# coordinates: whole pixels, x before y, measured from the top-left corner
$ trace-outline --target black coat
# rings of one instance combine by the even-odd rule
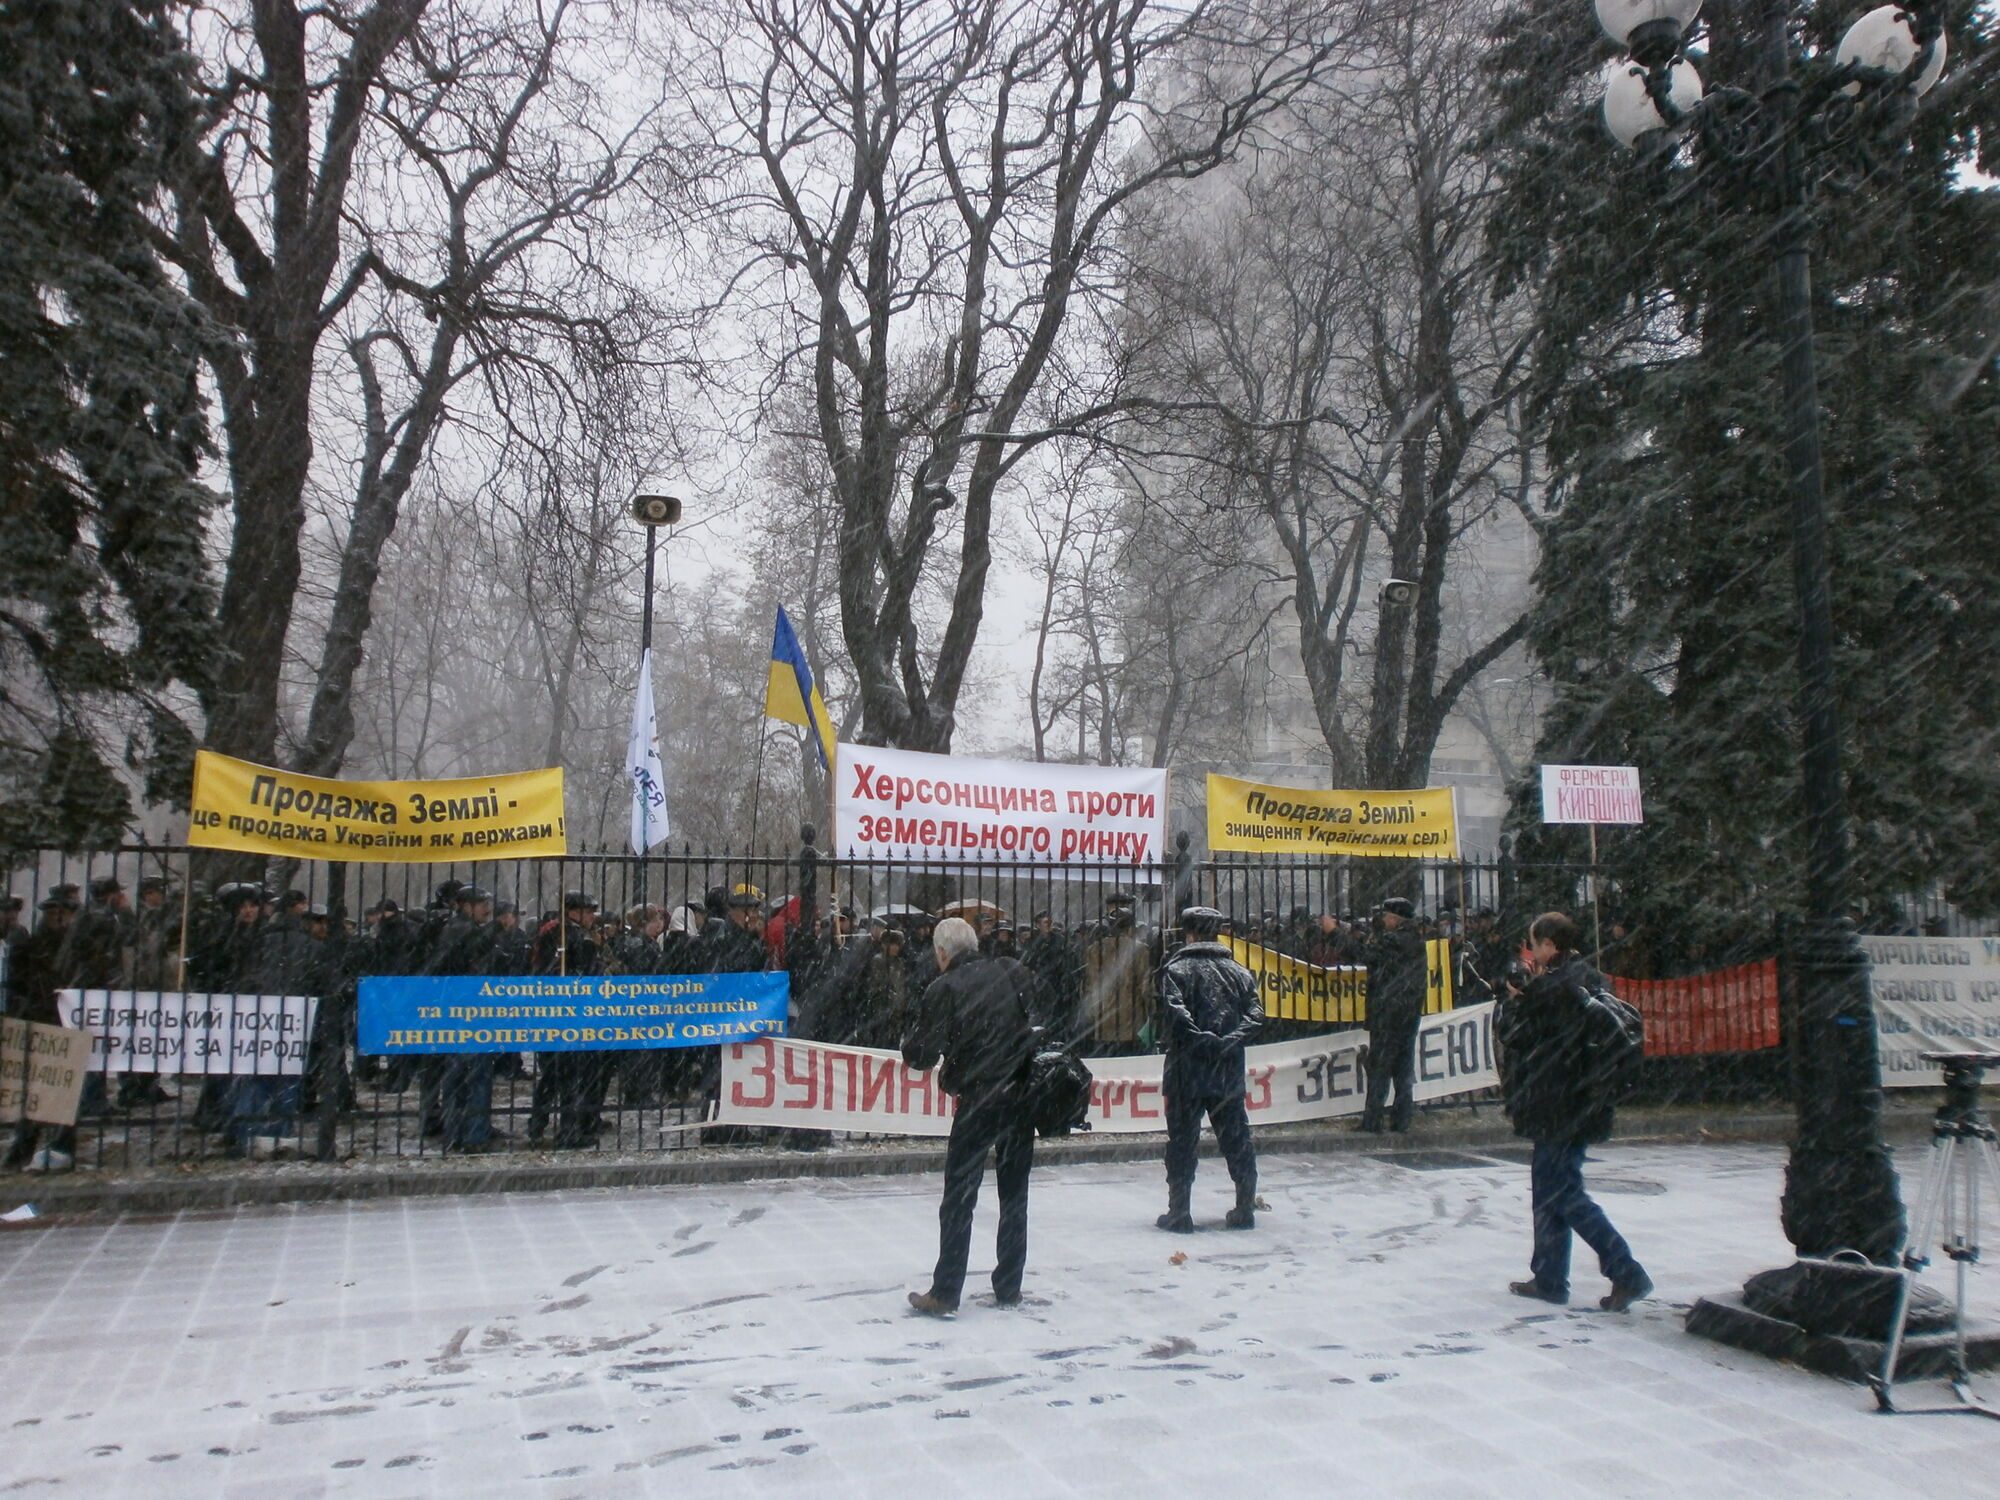
[[[218,913],[207,934],[192,956],[190,966],[190,985],[193,990],[206,993],[257,992],[249,977],[264,924],[261,919],[247,923],[239,921],[230,913]]]
[[[244,992],[270,996],[323,996],[335,988],[327,946],[306,934],[303,918],[290,914],[273,917],[262,929],[245,970]]]
[[[1393,929],[1385,928],[1371,939],[1361,955],[1368,969],[1366,1024],[1371,1032],[1393,1031],[1414,1025],[1422,1013],[1427,990],[1426,954],[1424,940],[1413,925],[1407,922]]]
[[[495,942],[496,928],[490,923],[480,923],[460,912],[452,917],[441,933],[434,953],[426,968],[426,973],[442,976],[463,976],[486,975],[494,972]]]
[[[666,972],[662,967],[662,955],[660,945],[642,933],[627,931],[612,945],[614,955],[626,973],[636,975],[650,975]]]
[[[66,935],[59,962],[65,987],[84,989],[109,989],[123,987],[129,978],[128,955],[134,939],[134,920],[129,914],[98,902],[92,902],[74,919]]]
[[[51,926],[45,920],[35,931],[12,949],[6,1014],[10,1017],[46,1024],[60,1024],[61,1020],[57,991],[64,987],[60,958],[68,931]]]
[[[1164,1090],[1167,1096],[1222,1100],[1245,1094],[1245,1045],[1264,1021],[1256,979],[1220,942],[1196,942],[1183,945],[1160,969],[1158,995],[1166,1032]]]
[[[967,1107],[985,1103],[1019,1089],[1035,1041],[1032,1022],[1037,981],[1017,960],[973,952],[962,956],[927,987],[917,1005],[914,1024],[902,1047],[905,1064],[924,1071],[941,1062],[940,1086]]]
[[[1517,1135],[1538,1142],[1576,1145],[1602,1141],[1610,1135],[1615,1111],[1611,1100],[1585,1084],[1585,993],[1603,984],[1598,972],[1578,955],[1571,955],[1501,1001],[1496,1016],[1496,1036],[1502,1049],[1501,1068],[1505,1107]]]
[[[517,925],[512,928],[501,927],[496,922],[493,937],[493,949],[489,972],[497,976],[517,976],[529,973],[532,967],[533,940],[530,934]]]
[[[711,973],[751,973],[764,971],[767,953],[760,936],[725,918],[711,920],[704,929],[698,945],[700,971]]]

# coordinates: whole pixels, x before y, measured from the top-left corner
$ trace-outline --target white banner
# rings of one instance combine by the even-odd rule
[[[1871,960],[1870,985],[1878,1027],[1884,1087],[1928,1087],[1942,1084],[1942,1070],[1921,1058],[1923,1052],[2000,1052],[2000,938],[1868,937],[1860,939]]]
[[[1545,824],[1642,824],[1644,820],[1638,768],[1627,766],[1542,765],[1541,770],[1542,820]]]
[[[1021,861],[1090,866],[1142,866],[1166,859],[1167,779],[1166,770],[998,761],[842,744],[837,747],[834,848],[843,857],[896,859],[922,862]]]
[[[57,992],[63,1025],[93,1034],[91,1069],[118,1074],[129,1071],[192,1075],[301,1075],[316,1002],[312,997],[72,989]]]
[[[780,1038],[724,1046],[718,1122],[726,1123],[938,1137],[948,1135],[955,1101],[936,1087],[935,1073],[908,1069],[894,1052]],[[1351,1030],[1315,1038],[1247,1048],[1247,1107],[1253,1126],[1358,1115],[1363,1107],[1367,1079],[1360,1054],[1367,1043],[1366,1032]],[[1424,1017],[1418,1035],[1416,1099],[1425,1102],[1498,1086],[1492,1038],[1492,1002]],[[1086,1058],[1094,1077],[1090,1120],[1093,1133],[1136,1133],[1165,1131],[1162,1085],[1163,1056]]]

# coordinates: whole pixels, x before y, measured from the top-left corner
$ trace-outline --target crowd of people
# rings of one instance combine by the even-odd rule
[[[993,902],[961,902],[935,914],[913,906],[816,909],[808,926],[798,897],[770,897],[746,882],[708,888],[701,902],[604,910],[588,890],[566,891],[560,908],[531,912],[481,886],[440,882],[420,908],[385,897],[368,905],[357,923],[331,914],[304,891],[233,881],[188,904],[166,876],[140,879],[135,900],[115,875],[50,888],[31,927],[20,896],[0,901],[8,1015],[55,1023],[64,988],[315,996],[318,1002],[304,1073],[193,1078],[169,1093],[170,1079],[138,1070],[88,1080],[81,1112],[85,1119],[193,1098],[177,1115],[233,1156],[282,1153],[325,1098],[336,1112],[357,1106],[357,1083],[392,1092],[418,1091],[420,1129],[448,1152],[488,1152],[505,1141],[491,1107],[496,1078],[534,1078],[525,1138],[561,1150],[596,1146],[613,1089],[624,1108],[697,1104],[714,1093],[715,1049],[377,1058],[355,1052],[359,981],[370,976],[789,972],[792,982],[791,1033],[817,1040],[895,1050],[906,1040],[917,1000],[939,973],[933,933],[940,918],[961,916],[982,954],[1018,961],[1032,980],[1035,1021],[1055,1043],[1091,1056],[1135,1055],[1163,1049],[1162,968],[1179,940],[1142,920],[1135,892],[1115,888],[1084,918],[1036,909],[1020,924]],[[1458,936],[1460,1003],[1487,997],[1510,955],[1490,910],[1422,918],[1409,902],[1391,897],[1363,920],[1294,910],[1220,919],[1217,941],[1236,936],[1318,966],[1367,968],[1373,1077],[1363,1128],[1401,1130],[1410,1124],[1414,1034],[1425,996],[1425,941],[1438,934]],[[5,1165],[65,1171],[75,1162],[75,1130],[17,1129]],[[1298,1024],[1265,1020],[1263,1040],[1288,1035]]]
[[[912,907],[810,916],[795,897],[771,901],[749,883],[710,887],[700,905],[636,905],[613,915],[581,888],[525,924],[520,906],[472,883],[444,881],[417,913],[383,897],[349,931],[301,892],[236,881],[217,889],[195,921],[161,876],[139,881],[136,904],[115,875],[51,888],[29,927],[20,897],[0,901],[0,968],[9,1016],[59,1024],[62,989],[150,989],[318,997],[303,1072],[199,1077],[190,1122],[241,1155],[293,1133],[303,1109],[355,1104],[355,1076],[389,1091],[419,1090],[422,1127],[451,1152],[486,1152],[501,1138],[491,1118],[495,1076],[526,1072],[521,1057],[486,1053],[377,1058],[354,1053],[357,987],[368,976],[790,972],[793,1035],[899,1049],[912,1068],[940,1067],[940,1086],[959,1099],[947,1152],[939,1259],[930,1289],[909,1298],[918,1313],[950,1315],[962,1297],[974,1205],[988,1156],[995,1156],[1001,1213],[994,1295],[1002,1306],[1020,1300],[1033,1143],[1027,1064],[1038,1048],[1111,1055],[1163,1051],[1168,1202],[1158,1227],[1189,1233],[1201,1121],[1214,1129],[1236,1193],[1226,1226],[1255,1227],[1257,1167],[1245,1103],[1245,1048],[1268,1032],[1257,980],[1227,940],[1237,933],[1310,964],[1366,969],[1367,1092],[1361,1130],[1406,1130],[1412,1121],[1414,1043],[1426,992],[1429,938],[1454,935],[1461,999],[1495,998],[1506,1105],[1518,1133],[1532,1140],[1533,1257],[1514,1294],[1557,1303],[1568,1299],[1571,1235],[1592,1246],[1612,1287],[1603,1304],[1620,1310],[1652,1290],[1646,1273],[1583,1186],[1584,1148],[1610,1134],[1615,1100],[1589,1075],[1585,1024],[1602,976],[1582,958],[1579,927],[1559,912],[1535,919],[1524,946],[1508,941],[1490,910],[1426,921],[1406,898],[1384,899],[1363,923],[1297,911],[1242,921],[1207,906],[1186,909],[1172,933],[1139,922],[1132,892],[1110,892],[1098,917],[1059,926],[1051,910],[1035,911],[1024,935],[997,906],[974,902],[937,917]],[[596,1145],[614,1081],[626,1106],[715,1096],[717,1049],[538,1053],[526,1135],[560,1149]],[[58,1172],[74,1164],[76,1129],[20,1124],[4,1158],[5,1167]],[[114,1098],[99,1073],[86,1080],[83,1115],[175,1100],[156,1073],[123,1071]]]

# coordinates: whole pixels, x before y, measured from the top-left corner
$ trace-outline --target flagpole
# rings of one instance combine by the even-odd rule
[[[763,763],[765,742],[768,737],[768,718],[760,717],[758,724],[759,729],[755,759],[752,811],[751,843],[752,853],[756,851],[760,815]]]
[[[683,503],[673,496],[641,493],[633,497],[631,516],[646,532],[643,584],[641,674],[647,690],[646,717],[651,724],[653,716],[649,660],[653,631],[656,560],[658,527],[677,525],[683,514]],[[643,902],[646,892],[644,858],[651,848],[650,819],[651,796],[647,795],[639,798],[639,860],[636,899]],[[657,765],[657,747],[651,747],[648,754]],[[628,765],[628,774],[635,774]]]

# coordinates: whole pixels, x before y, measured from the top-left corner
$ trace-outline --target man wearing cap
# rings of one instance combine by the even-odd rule
[[[68,930],[62,961],[66,986],[82,989],[116,989],[129,987],[132,925],[129,899],[116,876],[97,876],[88,881],[89,901]]]
[[[1407,1132],[1413,1120],[1416,1042],[1427,985],[1425,946],[1415,924],[1414,905],[1406,898],[1392,897],[1381,903],[1378,929],[1362,953],[1368,972],[1366,1010],[1368,1049],[1365,1105],[1359,1128],[1368,1133],[1382,1132],[1385,1100],[1393,1084],[1395,1100],[1389,1114],[1389,1130]]]
[[[304,904],[280,900],[277,913],[262,925],[245,968],[237,1005],[263,1014],[262,1000],[247,997],[298,996],[321,1000],[335,988],[333,968],[323,944],[315,942],[307,932]],[[251,1065],[256,1071],[231,1075],[225,1107],[229,1120],[224,1129],[227,1154],[233,1157],[276,1152],[285,1140],[296,1134],[303,1075],[278,1073],[276,1060],[257,1059]]]
[[[531,1103],[529,1136],[539,1136],[553,1117],[553,1147],[564,1150],[594,1148],[602,1128],[602,1111],[609,1080],[609,1058],[601,1051],[553,1051],[538,1053],[536,1085]],[[565,893],[559,941],[543,954],[543,971],[577,977],[597,976],[603,972],[602,953],[592,934],[598,902],[586,891],[574,890]]]
[[[1075,1045],[1088,1032],[1078,1004],[1081,957],[1064,932],[1055,926],[1052,911],[1045,909],[1033,913],[1031,934],[1023,944],[1020,959],[1041,985],[1043,1007],[1050,1020],[1051,1040],[1062,1046]]]
[[[441,1058],[434,1090],[427,1086],[422,1114],[427,1135],[435,1128],[447,1153],[479,1153],[492,1149],[491,1104],[495,1054],[487,1052],[449,1054]],[[425,972],[438,976],[484,976],[492,974],[496,943],[491,918],[493,903],[491,892],[468,883],[453,893],[454,913],[440,935],[438,950]]]
[[[1138,936],[1129,907],[1108,906],[1107,932],[1087,947],[1084,954],[1084,994],[1094,1054],[1109,1056],[1140,1054],[1148,1050],[1141,1035],[1153,1021],[1156,1000],[1152,954]]]
[[[179,991],[182,983],[177,949],[178,913],[166,903],[170,884],[165,876],[143,877],[138,884],[139,904],[130,927],[129,987],[135,991]],[[160,1086],[157,1073],[133,1069],[121,1076],[116,1102],[119,1108],[147,1107],[169,1101],[174,1097]]]
[[[1264,1021],[1255,978],[1218,939],[1225,918],[1218,909],[1192,906],[1180,915],[1184,943],[1163,966],[1158,985],[1167,1046],[1163,1077],[1168,1133],[1165,1163],[1169,1197],[1168,1210],[1157,1219],[1157,1227],[1176,1233],[1192,1233],[1191,1190],[1196,1172],[1201,1119],[1207,1115],[1235,1186],[1236,1202],[1224,1219],[1228,1228],[1249,1230],[1255,1223],[1257,1168],[1246,1108],[1246,1044]]]

